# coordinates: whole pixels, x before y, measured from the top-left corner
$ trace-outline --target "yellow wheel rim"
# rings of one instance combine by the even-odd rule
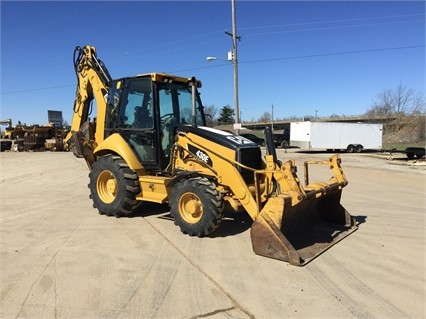
[[[180,214],[185,221],[192,224],[199,222],[202,217],[203,213],[203,207],[201,201],[199,197],[193,193],[188,192],[182,195],[179,200],[179,210]]]
[[[113,174],[109,171],[105,170],[100,173],[97,179],[97,192],[100,199],[105,203],[109,204],[109,203],[113,202],[116,197],[117,191],[117,182]]]

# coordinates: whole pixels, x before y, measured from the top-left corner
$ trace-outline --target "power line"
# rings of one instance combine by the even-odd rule
[[[239,30],[262,29],[263,28],[286,27],[299,26],[318,24],[336,23],[341,22],[366,21],[364,20],[386,19],[392,18],[411,17],[416,17],[423,16],[424,18],[424,14],[410,14],[408,15],[400,15],[384,16],[380,16],[364,18],[339,19],[337,20],[330,20],[311,22],[295,23],[285,24],[271,25],[252,27],[239,27]]]
[[[263,59],[259,60],[243,61],[238,62],[241,63],[254,63],[269,62],[283,60],[301,59],[306,58],[323,57],[328,56],[332,56],[352,54],[365,53],[385,51],[401,50],[405,49],[424,48],[425,44],[420,45],[406,46],[399,47],[369,49],[349,51],[335,52],[318,54],[304,55],[286,57],[278,58]]]
[[[382,19],[384,19],[414,17],[424,17],[424,14],[410,14],[408,15],[376,16],[376,17],[330,20],[311,22],[297,23],[273,25],[268,25],[253,27],[239,27],[238,30],[250,30],[283,27],[305,26],[310,25],[334,23],[364,21]],[[177,45],[182,44],[189,41],[196,40],[214,35],[218,35],[223,33],[223,29],[209,32],[182,39],[164,43],[137,50],[128,50],[123,54],[127,55],[146,52],[149,55],[155,54],[152,49],[158,49],[162,47],[168,47],[168,51],[172,48],[177,49]],[[243,34],[243,36],[251,36],[271,34],[287,33],[309,31],[316,31],[333,29],[368,26],[383,25],[397,23],[403,23],[421,21],[425,20],[412,20],[410,21],[405,21],[383,22],[367,24],[344,26],[325,27],[295,30],[285,30],[281,31],[252,33]],[[200,43],[198,40],[195,45],[207,44],[214,42],[222,41],[222,39],[218,39],[216,40],[211,40]],[[194,46],[194,44],[180,46],[179,49],[185,48],[190,46]]]
[[[214,42],[222,41],[222,39],[218,39],[201,42],[197,41],[197,43],[178,47],[176,45],[193,40],[198,40],[209,36],[223,34],[223,29],[197,35],[187,38],[170,42],[163,43],[139,50],[127,51],[125,54],[147,53],[149,55],[157,54],[152,49],[158,49],[162,47],[168,47],[168,50],[172,49],[181,49],[193,46],[197,46]],[[412,14],[408,15],[379,16],[366,18],[358,18],[346,19],[332,20],[298,23],[260,26],[254,27],[239,27],[238,30],[248,30],[263,29],[281,27],[286,27],[303,26],[323,24],[334,23],[363,21],[383,19],[413,17],[424,17],[424,14]],[[316,31],[335,29],[372,26],[394,24],[399,23],[420,22],[424,22],[424,18],[423,20],[396,21],[390,22],[383,22],[364,24],[353,25],[335,26],[293,30],[286,30],[266,32],[248,33],[242,36],[252,36],[272,34],[289,33],[297,32]]]
[[[382,25],[397,24],[413,22],[424,22],[424,20],[412,20],[408,21],[403,21],[385,22],[375,23],[361,24],[355,25],[333,26],[316,28],[312,28],[293,30],[283,30],[279,31],[263,32],[244,34],[244,36],[252,36],[263,35],[274,34],[289,33],[298,32],[315,31],[319,31],[337,29],[349,28],[362,27],[375,26]]]
[[[50,89],[54,89],[66,87],[77,86],[74,84],[65,84],[67,85],[51,86],[52,87],[34,88],[21,90],[5,92],[2,92],[1,95],[5,95],[10,94],[27,92],[34,91],[38,91]]]
[[[277,58],[262,59],[256,60],[244,61],[240,61],[237,63],[242,64],[263,63],[276,61],[287,60],[322,57],[333,56],[355,54],[389,51],[402,50],[408,49],[425,48],[425,43],[420,45],[406,46],[386,48],[381,48],[358,50],[350,51],[334,52],[317,54],[303,55],[292,56]],[[2,95],[20,93],[43,90],[52,89],[75,86],[75,84],[65,84],[67,85],[54,86],[50,87],[36,88],[15,91],[3,92],[0,94]],[[227,66],[230,64],[225,63],[223,64],[219,64],[202,67],[172,71],[168,71],[168,73],[177,73],[196,70]]]
[[[322,57],[343,55],[356,54],[376,52],[402,50],[408,49],[425,48],[425,43],[420,45],[406,46],[386,48],[381,48],[358,50],[350,51],[334,52],[317,54],[303,55],[292,56],[277,58],[272,58],[255,60],[245,61],[240,61],[237,63],[241,64],[262,63],[277,61],[298,59],[311,58]],[[213,66],[200,67],[188,69],[172,71],[168,71],[171,73],[175,73],[189,71],[204,69],[215,67],[221,67],[228,66],[228,63],[222,63],[224,64],[211,65]]]

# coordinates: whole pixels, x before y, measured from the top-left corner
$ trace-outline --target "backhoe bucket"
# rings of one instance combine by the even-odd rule
[[[251,237],[253,250],[256,254],[288,262],[292,265],[302,266],[357,229],[355,220],[340,203],[342,188],[324,184],[324,188],[305,190],[307,197],[297,204],[293,206],[284,194],[270,198],[265,205],[251,227]]]

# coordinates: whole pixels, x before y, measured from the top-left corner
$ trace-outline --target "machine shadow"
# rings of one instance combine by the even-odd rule
[[[236,212],[225,211],[222,221],[218,229],[208,236],[211,238],[233,236],[244,232],[251,228],[253,221],[247,213],[243,212],[235,213]],[[170,214],[170,207],[166,204],[159,204],[147,202],[143,202],[137,209],[126,217],[129,218],[141,218],[157,215],[157,218],[167,220],[173,222],[173,218]],[[360,215],[356,216],[352,215],[354,217],[357,226],[366,223],[367,216]],[[331,233],[324,236],[324,232],[320,238],[316,238],[317,241],[322,242],[329,242],[331,237]],[[302,245],[306,245],[306,241]]]
[[[218,229],[213,232],[209,237],[213,238],[218,237],[223,237],[232,236],[243,232],[250,228],[252,224],[252,220],[248,214],[244,212],[238,213],[225,211],[224,216]],[[170,207],[166,204],[159,204],[147,202],[142,202],[139,207],[126,217],[124,218],[142,218],[157,215],[157,218],[167,220],[173,222],[173,219],[170,213]]]
[[[132,213],[125,217],[129,218],[146,217],[154,215],[162,215],[162,216],[166,213],[170,212],[170,208],[168,204],[161,204],[149,202],[142,202]]]
[[[233,236],[246,231],[252,226],[253,221],[247,213],[243,212],[238,213],[232,212],[225,212],[224,217],[218,229],[213,232],[209,237],[212,238]]]
[[[356,216],[352,215],[354,218],[356,222],[357,227],[358,226],[362,224],[366,223],[367,217],[368,216],[361,216],[363,215]]]

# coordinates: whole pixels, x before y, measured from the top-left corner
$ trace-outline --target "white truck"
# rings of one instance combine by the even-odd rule
[[[349,153],[355,152],[358,153],[366,149],[373,150],[378,150],[382,148],[383,124],[357,123],[335,122],[319,122],[305,121],[303,122],[294,122],[290,123],[290,146],[306,150],[321,149],[325,149],[328,151],[333,151],[344,150]]]

